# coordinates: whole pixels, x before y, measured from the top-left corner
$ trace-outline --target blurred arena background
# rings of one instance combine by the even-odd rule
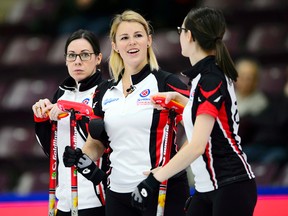
[[[190,66],[188,59],[182,57],[180,52],[179,37],[176,31],[176,27],[181,25],[184,17],[190,8],[203,5],[216,7],[222,9],[226,17],[227,29],[224,39],[233,59],[247,55],[257,58],[263,67],[260,86],[267,95],[273,96],[281,93],[288,78],[288,0],[153,0],[92,0],[90,5],[89,1],[80,1],[80,6],[76,7],[73,0],[0,0],[0,70],[1,74],[0,85],[0,160],[1,167],[0,178],[0,215],[12,215],[11,211],[16,210],[31,212],[38,211],[37,216],[42,211],[47,213],[49,162],[41,148],[36,142],[34,131],[33,116],[31,108],[32,104],[40,98],[51,97],[60,83],[67,75],[64,59],[64,44],[68,34],[81,27],[92,30],[99,35],[102,52],[104,57],[102,71],[108,78],[107,65],[107,58],[110,52],[110,43],[108,37],[108,33],[111,16],[126,9],[133,9],[144,15],[151,23],[154,28],[153,39],[157,57],[162,68],[175,73],[179,73]],[[288,215],[288,210],[284,203],[288,204],[288,162],[284,163],[266,164],[252,163],[259,187],[259,201],[255,215]],[[280,209],[278,214],[269,212],[276,208]],[[288,139],[286,145],[288,149]]]

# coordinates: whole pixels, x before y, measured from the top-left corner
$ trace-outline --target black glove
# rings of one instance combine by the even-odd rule
[[[65,149],[64,153],[63,154],[63,160],[65,167],[72,167],[74,165],[76,166],[80,158],[83,154],[81,149],[78,148],[74,150],[70,146],[66,146]]]
[[[159,190],[159,188],[160,182],[156,180],[152,173],[150,173],[148,177],[139,184],[132,194],[131,205],[136,208],[137,208],[142,211],[146,209],[149,199],[149,196],[151,200],[151,195],[155,192],[153,191]]]
[[[73,150],[70,146],[66,146],[65,149],[63,156],[63,160],[64,164],[66,167],[70,167],[74,165],[76,165],[77,169],[77,171],[83,175],[86,178],[91,181],[96,185],[97,185],[105,178],[106,174],[102,170],[98,168],[94,162],[85,154],[83,154],[81,149],[79,148]]]

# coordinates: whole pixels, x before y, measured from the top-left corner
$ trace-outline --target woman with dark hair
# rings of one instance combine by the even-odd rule
[[[182,25],[178,30],[182,52],[182,55],[189,58],[192,68],[184,74],[190,78],[191,86],[189,99],[176,92],[160,93],[155,95],[166,97],[166,103],[173,100],[185,105],[183,119],[185,130],[188,141],[164,167],[155,170],[150,173],[147,179],[141,182],[132,194],[132,202],[134,206],[142,206],[149,198],[149,194],[158,189],[159,184],[190,165],[195,178],[195,192],[186,202],[187,215],[208,216],[252,216],[257,200],[257,194],[255,178],[241,145],[241,140],[238,134],[239,118],[233,82],[237,80],[237,72],[226,48],[222,40],[226,26],[223,12],[205,6],[204,8],[192,9],[185,18]]]
[[[72,203],[71,198],[71,169],[64,166],[62,157],[65,147],[70,145],[70,118],[66,117],[58,120],[58,116],[63,112],[58,108],[56,104],[58,100],[65,100],[87,104],[92,107],[94,100],[95,91],[99,84],[103,82],[101,72],[99,69],[102,58],[99,42],[96,36],[90,31],[80,29],[72,34],[67,40],[65,46],[65,59],[69,75],[59,87],[51,101],[47,98],[38,100],[32,107],[34,114],[36,136],[45,153],[49,156],[50,150],[51,121],[57,121],[57,137],[58,171],[57,175],[58,179],[58,184],[56,190],[56,196],[58,200],[57,207],[57,216],[71,216],[71,207]],[[104,203],[105,205],[104,182],[97,185],[88,180],[83,175],[78,175],[78,216],[90,216],[95,215],[104,216],[105,212]],[[77,147],[81,149],[88,135],[88,124],[90,119],[84,116],[81,120],[77,120]],[[107,170],[107,166],[105,156],[94,162],[103,170]]]

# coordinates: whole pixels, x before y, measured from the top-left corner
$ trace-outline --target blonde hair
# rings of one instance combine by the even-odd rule
[[[117,30],[121,22],[125,21],[128,22],[136,22],[142,25],[146,31],[147,35],[151,35],[151,27],[148,21],[145,20],[143,16],[136,12],[131,10],[127,10],[122,13],[123,14],[118,14],[113,18],[111,27],[110,32],[110,40],[115,43],[115,39]],[[113,49],[111,49],[111,51],[109,59],[109,69],[110,73],[114,78],[117,81],[121,72],[124,68],[124,64],[122,59],[119,53],[118,53]],[[149,65],[151,70],[159,70],[158,62],[157,61],[156,57],[152,48],[153,47],[149,45],[147,55]]]

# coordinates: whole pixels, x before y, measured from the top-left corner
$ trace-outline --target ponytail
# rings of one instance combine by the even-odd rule
[[[215,50],[216,54],[216,62],[218,66],[222,69],[226,76],[235,81],[237,80],[238,74],[233,62],[227,49],[222,39],[226,29],[226,24],[225,19],[223,13],[219,10],[207,7],[202,7],[204,8],[191,9],[187,15],[184,23],[186,28],[190,30],[193,36],[198,42],[201,48],[204,50],[210,51]]]
[[[221,69],[222,69],[226,76],[236,82],[237,80],[238,74],[233,61],[225,45],[222,40],[216,40],[216,62]]]

